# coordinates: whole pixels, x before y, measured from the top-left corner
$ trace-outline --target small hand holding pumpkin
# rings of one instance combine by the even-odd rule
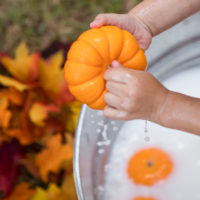
[[[104,77],[106,81],[106,87],[108,91],[105,95],[104,99],[107,105],[104,109],[104,117],[120,120],[143,119],[159,122],[159,113],[163,106],[168,93],[168,90],[157,80],[149,73],[147,72],[130,69],[125,68],[119,64],[116,60],[112,62],[112,67],[105,72]]]
[[[148,26],[135,15],[131,14],[132,13],[124,14],[117,14],[111,13],[113,14],[100,14],[96,16],[96,17],[90,25],[91,28],[98,28],[102,26],[109,25],[117,26],[118,27],[122,29],[124,29],[130,32],[135,37],[139,44],[140,48],[141,48],[144,50],[148,49],[152,39],[152,35],[151,31]]]

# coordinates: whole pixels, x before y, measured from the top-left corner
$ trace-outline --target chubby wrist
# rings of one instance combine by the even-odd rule
[[[133,20],[136,20],[141,27],[148,32],[151,36],[152,37],[153,37],[153,33],[151,27],[147,24],[149,23],[146,23],[144,19],[138,15],[137,14],[137,13],[132,10],[127,14],[133,18]]]
[[[143,2],[141,3],[129,11],[128,14],[132,15],[135,19],[136,18],[139,23],[150,33],[152,37],[156,35],[155,31],[156,32],[158,31],[154,30],[156,28],[152,25],[156,22],[152,23],[154,22],[151,23],[151,17],[149,15],[149,9],[147,9],[144,7],[143,6]]]
[[[168,115],[172,105],[172,101],[173,97],[172,96],[174,95],[173,92],[165,88],[163,88],[163,90],[157,96],[155,101],[154,102],[153,110],[150,121],[152,121],[158,124],[165,126],[166,122],[167,123],[169,115]]]

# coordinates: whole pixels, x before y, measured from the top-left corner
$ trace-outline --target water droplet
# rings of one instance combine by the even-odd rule
[[[99,126],[104,126],[104,121],[102,120],[97,123]]]
[[[97,142],[97,146],[108,146],[112,143],[111,142],[110,140],[105,140],[107,141],[99,141]]]
[[[148,132],[147,125],[147,120],[145,120],[145,127],[144,132],[147,133]]]
[[[150,137],[149,136],[145,136],[144,139],[147,143],[148,142],[150,141]]]
[[[116,127],[115,125],[113,128],[113,131],[117,131],[118,129],[117,125]]]
[[[94,118],[94,115],[92,114],[89,116],[92,118]]]
[[[99,149],[98,152],[100,154],[102,154],[106,151],[103,149]]]
[[[91,123],[94,124],[95,122],[95,120],[92,120]]]
[[[113,125],[117,123],[115,121],[111,121],[111,125]]]
[[[147,120],[145,120],[145,126],[144,130],[145,134],[144,140],[145,142],[149,142],[150,141],[150,137],[148,136],[147,135],[148,131],[147,124]]]
[[[101,131],[101,129],[99,127],[97,130],[96,128],[96,133],[100,133]]]
[[[104,167],[104,170],[105,172],[109,170],[110,165],[108,164],[107,163]]]
[[[98,186],[97,188],[98,192],[103,192],[104,191],[104,187],[102,186]]]

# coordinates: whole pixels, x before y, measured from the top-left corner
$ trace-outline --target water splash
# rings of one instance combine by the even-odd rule
[[[144,140],[145,142],[149,142],[150,141],[150,137],[147,135],[148,131],[148,126],[147,128],[148,124],[146,119],[145,122],[145,126],[144,131],[145,135]]]

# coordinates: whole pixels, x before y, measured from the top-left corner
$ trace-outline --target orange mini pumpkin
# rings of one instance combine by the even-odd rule
[[[112,26],[104,26],[100,28],[91,29],[83,33],[79,36],[78,40],[73,43],[68,53],[67,60],[65,64],[65,78],[68,84],[70,92],[80,101],[86,104],[90,107],[94,109],[103,109],[105,106],[104,98],[104,94],[107,92],[105,88],[104,72],[112,62],[115,59],[125,67],[140,70],[144,70],[147,64],[145,56],[143,50],[139,48],[138,44],[135,38],[128,31],[119,29],[118,27]]]
[[[154,147],[151,148],[143,149],[137,152],[133,155],[129,161],[127,170],[129,177],[130,178],[136,183],[134,184],[139,184],[147,186],[151,186],[161,180],[168,178],[168,176],[172,173],[173,169],[173,162],[170,156],[164,151],[158,148],[152,148]]]

